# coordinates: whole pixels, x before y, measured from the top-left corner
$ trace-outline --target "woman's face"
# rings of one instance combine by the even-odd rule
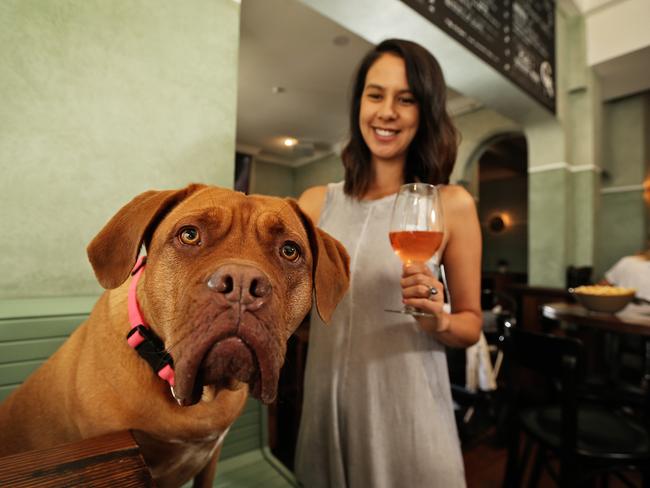
[[[374,162],[381,161],[404,163],[409,145],[415,136],[419,125],[419,108],[415,99],[409,88],[404,60],[400,57],[386,52],[377,59],[367,72],[364,88],[361,98],[359,121],[361,133],[370,151]]]

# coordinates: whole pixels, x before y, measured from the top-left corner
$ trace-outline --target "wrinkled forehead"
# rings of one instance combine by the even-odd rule
[[[258,195],[246,195],[240,192],[219,188],[207,188],[197,192],[175,207],[168,217],[171,224],[180,219],[190,217],[217,222],[228,228],[236,227],[251,228],[255,230],[260,240],[268,239],[282,233],[299,233],[302,238],[307,238],[306,232],[299,217],[293,207],[282,198]]]

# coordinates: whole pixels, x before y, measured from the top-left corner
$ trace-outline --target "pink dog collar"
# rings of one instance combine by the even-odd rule
[[[174,385],[174,379],[173,360],[167,352],[161,339],[155,335],[155,334],[145,322],[139,307],[136,294],[137,284],[144,270],[146,262],[146,256],[142,256],[137,262],[132,272],[133,278],[130,283],[127,297],[128,305],[128,312],[131,328],[127,336],[127,342],[153,369],[157,375],[169,383],[172,388]]]

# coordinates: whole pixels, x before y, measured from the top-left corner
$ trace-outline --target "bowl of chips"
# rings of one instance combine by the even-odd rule
[[[635,295],[636,289],[604,285],[590,285],[588,286],[580,286],[569,290],[577,300],[581,304],[590,311],[605,313],[615,313],[621,310],[628,305]]]

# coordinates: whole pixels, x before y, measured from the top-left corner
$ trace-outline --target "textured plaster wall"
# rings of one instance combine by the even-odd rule
[[[528,243],[529,255],[529,283],[533,285],[554,286],[563,286],[565,279],[565,273],[566,265],[570,263],[568,256],[567,235],[568,221],[570,214],[567,210],[569,206],[569,182],[570,174],[564,169],[553,170],[529,174],[529,239]]]
[[[622,256],[632,254],[644,249],[649,235],[650,225],[648,214],[650,199],[644,199],[643,183],[648,177],[648,169],[650,165],[650,93],[647,92],[605,104],[604,165],[608,175],[603,182],[603,190],[598,220],[597,259],[595,269],[596,276],[600,276]]]
[[[604,140],[604,168],[609,174],[602,187],[606,188],[638,184],[642,182],[646,173],[645,163],[650,143],[648,139],[649,131],[647,115],[650,93],[644,93],[615,101],[605,104],[606,121]]]
[[[344,179],[344,173],[343,164],[338,154],[331,155],[307,165],[301,166],[294,170],[294,192],[296,196],[300,196],[304,190],[312,186],[327,184],[327,183],[340,181]]]
[[[571,173],[570,178],[571,191],[569,203],[573,211],[571,215],[572,219],[572,227],[571,234],[573,238],[573,246],[570,250],[568,264],[576,266],[594,266],[597,242],[597,218],[600,201],[600,196],[597,192],[600,184],[600,175],[592,170],[586,170]]]
[[[602,211],[599,216],[598,257],[594,272],[595,277],[602,277],[605,271],[611,267],[621,257],[637,253],[642,250],[647,237],[644,222],[646,218],[644,203],[641,192],[621,192],[602,195]]]
[[[279,196],[286,196],[298,198],[306,188],[343,180],[344,174],[342,163],[339,154],[332,154],[323,158],[295,168],[255,159],[252,171],[251,186],[251,192],[256,193]]]
[[[86,258],[85,246],[117,209],[136,195],[150,188],[174,188],[196,181],[232,186],[234,170],[239,5],[231,0],[190,0],[183,2],[160,2],[156,0],[3,0],[0,4],[0,128],[0,220],[5,231],[0,234],[0,298],[92,294],[100,292]]]
[[[255,159],[251,171],[251,193],[285,197],[290,197],[294,196],[294,172],[292,168],[287,166],[271,163],[259,159]]]

